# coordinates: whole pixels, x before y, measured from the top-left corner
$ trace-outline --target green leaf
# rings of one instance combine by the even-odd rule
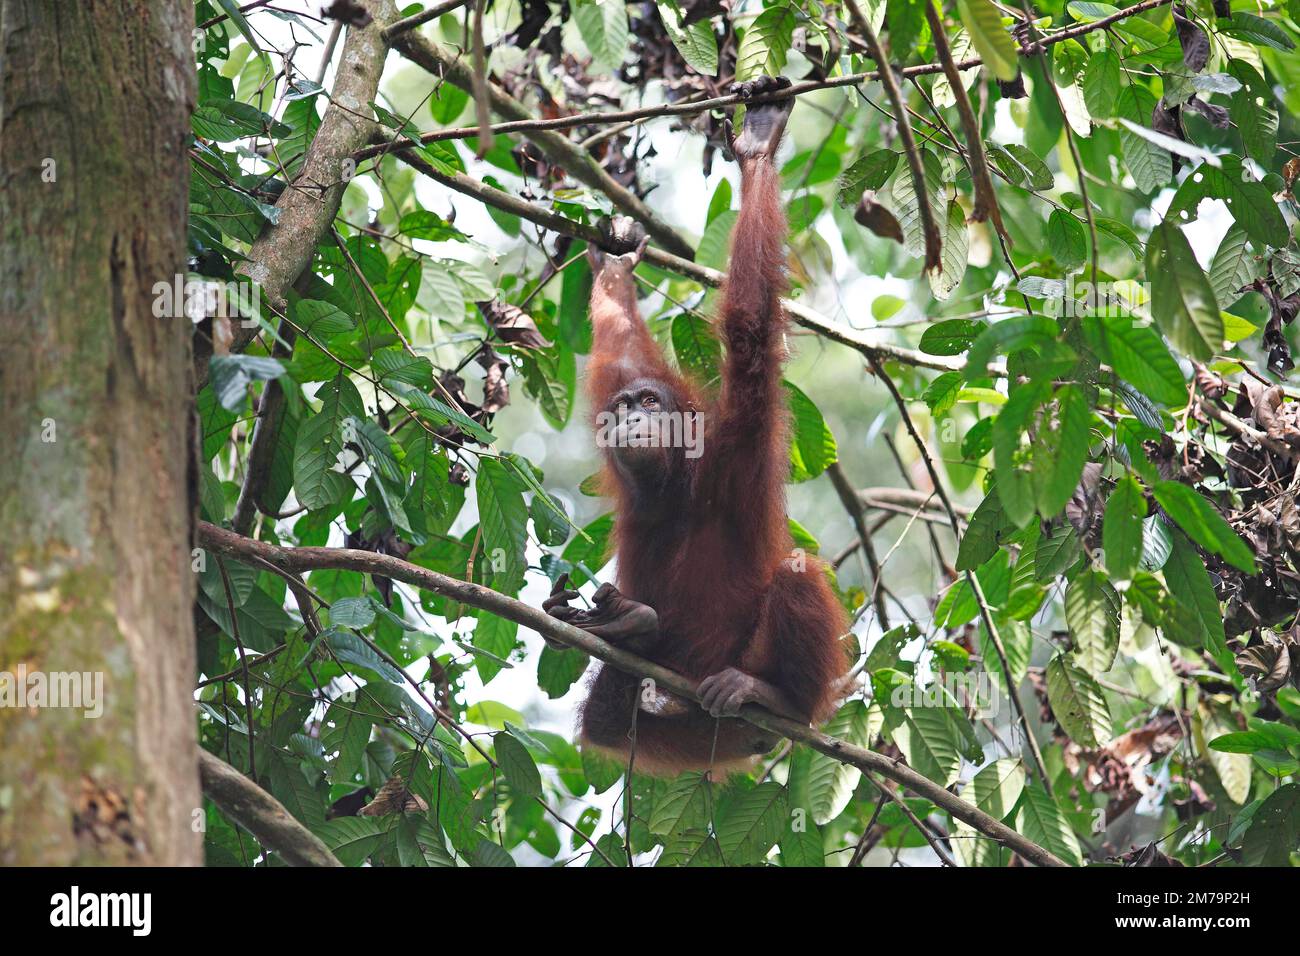
[[[841,174],[837,196],[837,201],[843,208],[855,208],[866,190],[881,190],[897,166],[902,154],[890,149],[879,149],[861,156]]]
[[[1001,14],[990,0],[958,0],[957,5],[958,14],[985,64],[990,68],[998,79],[1005,81],[1014,80],[1019,71],[1015,43],[1007,30],[1002,24]]]
[[[322,632],[325,643],[339,660],[367,668],[395,685],[406,682],[403,673],[383,658],[368,644],[362,638],[336,625],[332,625]]]
[[[1228,63],[1228,72],[1243,85],[1231,95],[1229,110],[1231,121],[1237,126],[1247,155],[1268,168],[1276,151],[1279,115],[1274,106],[1273,92],[1261,74],[1245,60],[1233,59]]]
[[[388,386],[399,383],[416,387],[425,391],[433,390],[433,365],[427,357],[415,356],[400,348],[388,348],[375,351],[371,358],[371,366],[383,385]]]
[[[1018,819],[1018,830],[1028,838],[1071,865],[1078,866],[1082,864],[1082,857],[1078,842],[1065,816],[1050,795],[1037,782],[1026,785]]]
[[[721,362],[721,345],[710,322],[688,312],[683,312],[672,319],[671,334],[674,355],[680,368],[705,384],[719,379]]]
[[[1138,321],[1128,314],[1084,319],[1084,330],[1099,358],[1107,362],[1119,377],[1153,400],[1177,407],[1186,403],[1187,393],[1181,369],[1158,332],[1146,321]]]
[[[717,840],[727,865],[761,862],[784,832],[789,814],[786,788],[769,780],[733,798],[725,807],[725,814],[717,822]]]
[[[1142,543],[1140,565],[1142,571],[1151,572],[1162,569],[1168,560],[1173,544],[1172,530],[1170,524],[1162,515],[1156,514],[1148,517],[1142,521]]]
[[[992,557],[998,547],[998,534],[1006,519],[999,500],[995,485],[972,514],[960,542],[955,568],[960,571],[974,570]]]
[[[598,517],[583,528],[583,535],[577,536],[566,546],[562,554],[562,559],[574,568],[571,574],[571,586],[578,587],[590,580],[584,568],[594,574],[598,573],[608,560],[610,548],[608,544],[613,526],[613,513],[608,513]]]
[[[1204,199],[1220,199],[1229,207],[1235,220],[1246,232],[1251,241],[1260,246],[1284,247],[1289,243],[1290,233],[1270,187],[1256,179],[1238,156],[1224,155],[1219,158],[1219,167],[1203,164],[1185,178],[1177,190],[1166,213],[1166,221],[1188,223],[1196,219],[1199,205]]]
[[[1291,783],[1280,787],[1264,799],[1254,814],[1242,844],[1242,864],[1248,866],[1290,866],[1290,855],[1300,847],[1300,784]]]
[[[1085,138],[1091,134],[1091,118],[1081,86],[1083,76],[1090,54],[1077,40],[1068,39],[1053,46],[1051,53],[1051,74],[1059,104],[1059,109],[1074,133]]]
[[[621,65],[627,52],[629,30],[626,4],[619,0],[582,0],[572,11],[574,19],[584,42],[598,64],[608,70],[615,70]]]
[[[540,773],[531,755],[522,743],[509,732],[503,731],[493,737],[494,748],[500,769],[513,790],[522,797],[540,797],[542,793]]]
[[[831,464],[837,460],[838,452],[835,439],[818,408],[798,387],[787,381],[785,385],[791,416],[791,480],[797,482],[808,480],[819,475]]]
[[[958,27],[949,38],[950,49],[954,63],[960,63],[978,55],[966,30]],[[954,106],[956,102],[956,96],[945,73],[935,77],[930,97],[937,109],[945,109]],[[981,71],[982,65],[959,71],[960,85],[965,89],[969,89],[972,83]]]
[[[213,391],[222,407],[229,411],[240,411],[248,400],[248,387],[252,382],[276,379],[285,373],[284,367],[277,359],[239,354],[211,356],[210,361],[210,375]]]
[[[1039,513],[1049,519],[1059,513],[1074,494],[1089,454],[1091,411],[1082,392],[1077,386],[1067,385],[1060,388],[1056,393],[1057,408],[1054,427],[1044,427],[1039,431],[1035,445],[1031,477],[1035,490],[1035,499]]]
[[[993,762],[978,772],[971,781],[969,793],[962,794],[974,802],[977,807],[996,819],[1003,820],[1011,813],[1020,799],[1026,780],[1025,768],[1018,758],[1003,758]]]
[[[399,863],[405,867],[452,867],[456,864],[448,852],[444,836],[438,824],[433,820],[404,814],[396,826],[396,841]]]
[[[1180,605],[1188,610],[1199,625],[1201,639],[1208,647],[1223,646],[1225,642],[1223,616],[1204,562],[1186,537],[1180,533],[1174,533],[1172,550],[1162,570],[1170,596]]]
[[[677,3],[672,0],[661,0],[657,5],[667,34],[687,64],[700,74],[714,77],[718,70],[718,52],[717,43],[710,20],[706,18],[687,26],[682,26],[683,15]]]
[[[741,36],[736,57],[735,78],[737,82],[742,82],[764,75],[777,75],[785,65],[792,42],[796,19],[795,11],[791,6],[780,4],[766,9],[746,28]]]
[[[570,526],[564,504],[548,493],[540,493],[535,490],[529,509],[537,539],[543,545],[549,547],[559,547],[567,540]]]
[[[1231,308],[1242,295],[1242,288],[1250,283],[1256,274],[1254,260],[1249,251],[1247,232],[1235,222],[1223,237],[1211,263],[1209,279],[1217,303],[1224,308]]]
[[[291,304],[290,311],[294,322],[302,331],[317,337],[331,335],[349,331],[356,327],[352,317],[333,304],[319,300],[303,299]]]
[[[1143,246],[1131,228],[1115,219],[1100,216],[1094,217],[1096,227],[1102,232],[1125,245],[1134,258],[1141,261],[1143,254]]]
[[[368,627],[373,623],[375,616],[375,610],[368,597],[348,597],[336,600],[330,607],[330,622],[341,627],[361,629]]]
[[[943,372],[930,383],[922,394],[923,399],[930,409],[931,415],[937,418],[947,413],[953,408],[962,389],[964,377],[960,372]]]
[[[1132,120],[1126,117],[1119,117],[1119,123],[1124,130],[1145,140],[1156,147],[1167,152],[1217,168],[1220,164],[1219,156],[1211,151],[1182,139],[1169,135],[1148,127],[1145,123]]]
[[[807,802],[813,821],[822,826],[838,817],[849,803],[861,777],[859,769],[817,752],[812,752],[808,758],[806,777]],[[874,734],[871,715],[865,702],[860,699],[853,699],[846,702],[823,727],[825,733],[865,747],[870,745],[870,739]],[[875,730],[880,726],[877,718]]]
[[[1064,573],[1077,559],[1082,547],[1072,526],[1066,521],[1061,521],[1053,525],[1047,536],[1041,539],[1034,553],[1035,578],[1041,583],[1053,580],[1057,575]]]
[[[1064,601],[1065,617],[1070,635],[1074,645],[1073,658],[1083,669],[1093,675],[1101,675],[1111,668],[1118,650],[1120,637],[1120,598],[1104,575],[1090,568],[1082,571],[1068,584]]]
[[[1035,514],[1036,500],[1032,470],[1026,467],[1026,457],[1032,449],[1024,449],[1021,439],[1027,424],[1048,395],[1052,383],[1030,381],[1016,387],[995,422],[993,428],[995,472],[999,493],[999,499],[1006,514],[1017,527],[1024,527]],[[989,331],[1009,323],[1005,321],[992,327]]]
[[[960,204],[954,200],[947,203],[946,214],[939,222],[941,238],[940,268],[928,271],[927,276],[933,295],[940,300],[947,300],[961,283],[967,269],[969,253],[969,233],[965,213]]]
[[[1130,475],[1119,479],[1106,504],[1103,521],[1103,545],[1107,571],[1113,580],[1122,582],[1131,579],[1137,568],[1142,549],[1143,537],[1143,522],[1147,509],[1140,483]]]
[[[1012,684],[1018,688],[1026,676],[1033,647],[1033,635],[1023,620],[1004,619],[998,623],[998,633],[1005,651]],[[986,627],[981,623],[978,633],[980,652],[986,663],[986,668],[1003,692],[1007,692],[1007,681],[994,645]]]
[[[340,861],[348,866],[359,866],[374,852],[378,849],[387,832],[381,818],[354,816],[342,816],[327,821],[315,829],[316,835],[320,837]]]
[[[924,252],[925,246],[920,207],[911,176],[904,174],[896,177],[891,188],[893,208],[904,236],[903,246],[911,256],[920,257]],[[948,204],[942,163],[932,150],[922,148],[921,156],[928,201],[933,212],[936,223],[942,225],[942,215]]]
[[[558,699],[564,696],[584,673],[589,663],[588,654],[575,649],[556,649],[549,646],[544,647],[538,659],[537,672],[538,685],[550,699]]]
[[[338,752],[331,765],[330,781],[337,784],[350,784],[363,765],[365,748],[370,738],[373,722],[369,715],[339,703],[330,705],[320,729],[320,740],[327,752]]]
[[[1206,745],[1206,740],[1212,740],[1224,736],[1233,724],[1228,722],[1231,718],[1223,711],[1203,701],[1195,711],[1193,729],[1198,752],[1208,758],[1230,799],[1238,805],[1246,804],[1251,790],[1252,765],[1250,755],[1227,753]]]
[[[485,552],[493,566],[493,588],[513,595],[522,586],[525,568],[524,547],[526,539],[528,512],[523,496],[524,485],[516,470],[497,458],[481,458],[476,481],[476,491]]]
[[[1225,521],[1216,508],[1194,489],[1175,481],[1161,481],[1154,486],[1153,493],[1157,501],[1170,517],[1198,544],[1222,557],[1231,564],[1250,575],[1257,572],[1253,553],[1250,548]]]
[[[1068,662],[1063,656],[1058,655],[1049,662],[1046,669],[1048,699],[1055,717],[1070,738],[1084,748],[1095,749],[1105,745],[1112,737],[1110,713],[1102,689],[1090,674]]]
[[[949,708],[941,706],[920,706],[912,709],[906,716],[903,723],[892,730],[894,741],[905,756],[910,767],[944,787],[950,786],[958,777],[961,766],[961,747],[956,729],[947,712]]]
[[[310,510],[322,510],[348,499],[354,487],[352,479],[342,471],[338,456],[344,450],[343,422],[350,417],[361,419],[365,417],[365,410],[360,395],[350,380],[340,374],[334,380],[323,385],[318,393],[322,400],[322,410],[303,421],[296,437],[293,467],[295,491],[298,501]]]
[[[1245,731],[1219,735],[1208,741],[1208,746],[1213,750],[1226,753],[1251,754],[1261,750],[1274,747],[1275,743],[1268,735],[1253,731]]]
[[[807,821],[801,829],[795,830],[792,819],[790,826],[779,840],[780,856],[782,867],[823,867],[825,863],[825,843],[821,828]]]
[[[1131,127],[1121,126],[1119,133],[1122,154],[1140,192],[1145,194],[1169,184],[1173,174],[1172,158],[1168,152],[1134,132]],[[1119,90],[1115,114],[1139,126],[1149,126],[1156,103],[1155,97],[1144,87],[1130,83]]]
[[[985,323],[979,321],[964,319],[952,319],[937,322],[927,327],[922,334],[919,344],[921,351],[931,355],[950,356],[959,354],[967,350],[985,328]]]
[[[1000,170],[1017,186],[1024,184],[1025,188],[1037,191],[1048,190],[1054,187],[1055,177],[1042,159],[1022,144],[1008,144],[1004,146],[992,143],[986,143],[991,158]]]
[[[485,611],[481,611],[472,639],[472,646],[487,653],[475,655],[475,666],[481,680],[485,684],[489,683],[500,671],[509,665],[507,659],[517,644],[518,623]]]
[[[1087,259],[1087,235],[1083,225],[1074,214],[1062,209],[1054,209],[1048,219],[1046,233],[1048,247],[1057,263],[1064,271],[1069,272],[1081,267]]]
[[[1271,21],[1244,11],[1234,11],[1228,26],[1220,25],[1220,32],[1255,45],[1267,47],[1284,52],[1294,49],[1296,45],[1284,29]]]
[[[1153,230],[1147,248],[1146,273],[1151,285],[1151,308],[1155,321],[1178,349],[1191,358],[1203,361],[1210,358],[1222,347],[1224,339],[1223,322],[1213,290],[1197,262],[1189,243],[1176,223],[1167,218]]]
[[[1121,68],[1118,56],[1109,48],[1092,54],[1084,71],[1082,84],[1084,97],[1089,113],[1095,118],[1106,118],[1114,115],[1121,86]]]

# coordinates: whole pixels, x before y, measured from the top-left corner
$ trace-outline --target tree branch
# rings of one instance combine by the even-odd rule
[[[201,749],[198,753],[202,790],[224,813],[258,839],[264,847],[277,853],[291,866],[338,867],[343,865],[319,838],[290,815],[280,802],[254,782],[211,753]]]
[[[397,36],[465,5],[469,0],[442,0],[444,1],[413,15],[393,23],[382,31],[385,39],[391,44]]]
[[[348,27],[341,55],[342,68],[337,70],[328,108],[293,181],[287,185],[277,202],[278,222],[266,226],[248,251],[248,259],[235,270],[258,284],[272,306],[281,307],[289,289],[311,262],[317,246],[332,225],[355,163],[352,155],[373,138],[379,126],[371,117],[388,48],[382,37],[382,24],[395,17],[393,0],[366,0],[367,7],[375,19],[365,28]],[[211,344],[195,337],[196,388],[202,388],[207,381]],[[259,331],[237,322],[230,351],[241,352]]]
[[[884,593],[881,580],[881,565],[873,545],[871,531],[866,522],[866,507],[845,474],[840,462],[836,461],[826,468],[826,472],[842,504],[852,519],[872,580],[872,590],[878,621],[883,630],[889,630],[889,621]]]
[[[554,132],[533,129],[527,132],[527,137],[549,161],[563,168],[575,180],[606,195],[617,208],[641,222],[658,243],[675,254],[690,259],[694,250],[675,229],[657,215],[638,197],[612,178],[593,157],[567,138]],[[406,32],[393,37],[393,49],[434,75],[472,93],[476,88],[473,73],[456,55],[416,32]],[[485,78],[485,91],[494,112],[515,120],[531,118],[527,108],[490,79]],[[475,126],[473,136],[479,136],[482,130]],[[376,152],[386,152],[389,147],[380,147]],[[366,143],[357,143],[358,152]]]
[[[491,126],[493,133],[519,133],[563,130],[578,127],[625,123],[650,118],[691,115],[734,106],[741,102],[738,95],[729,94],[712,98],[625,110],[592,112],[545,119],[523,116]],[[878,70],[798,82],[784,89],[747,100],[750,105],[799,96],[821,90],[854,86],[882,79]],[[1100,20],[1070,27],[1040,39],[1039,46],[1046,47],[1105,28],[1117,21],[1169,4],[1173,0],[1144,0]],[[481,132],[477,126],[431,131],[415,137],[423,144],[476,137]],[[908,79],[945,72],[943,63],[935,62],[906,67],[894,71],[895,75]],[[983,65],[980,57],[971,57],[955,63],[959,72]],[[368,146],[357,157],[364,158],[386,151],[384,146]]]
[[[698,702],[696,683],[681,675],[620,648],[505,595],[472,582],[461,581],[390,556],[353,549],[312,547],[286,548],[251,539],[206,522],[198,522],[198,543],[218,553],[246,561],[257,558],[295,573],[326,569],[350,570],[388,577],[491,613],[531,629],[556,642],[582,650],[624,672],[652,680],[677,695]],[[883,775],[935,804],[987,836],[1012,849],[1028,861],[1040,866],[1065,866],[1063,860],[907,766],[859,746],[829,736],[805,724],[776,715],[754,704],[742,706],[739,716],[754,725],[803,744],[866,773]]]

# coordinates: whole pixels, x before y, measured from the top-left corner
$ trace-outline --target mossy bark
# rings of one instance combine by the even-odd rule
[[[195,94],[190,0],[0,0],[0,672],[103,673],[102,716],[86,717],[84,708],[0,708],[0,865],[134,863],[172,865],[201,863],[201,840],[193,822],[200,808],[193,695],[192,542],[195,453],[192,417],[191,324],[178,306],[156,317],[154,286],[185,275],[188,175],[186,139]]]

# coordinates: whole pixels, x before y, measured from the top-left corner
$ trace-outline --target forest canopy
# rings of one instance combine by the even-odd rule
[[[401,865],[824,865],[1082,863],[1291,865],[1300,849],[1300,405],[1291,378],[1300,287],[1294,184],[1300,176],[1300,3],[1246,0],[1087,2],[724,0],[524,0],[394,7],[391,0],[298,6],[201,0],[194,5],[197,102],[191,122],[188,248],[200,435],[197,627],[201,746],[269,792],[341,862]],[[823,731],[868,755],[848,758],[807,729],[762,758],[750,774],[650,777],[574,744],[571,714],[597,647],[532,612],[563,574],[586,594],[610,577],[611,511],[590,478],[598,466],[580,386],[591,343],[589,245],[612,213],[640,221],[651,241],[636,274],[643,318],[676,367],[716,390],[723,346],[712,322],[740,195],[728,148],[734,81],[786,75],[795,104],[780,168],[789,232],[789,521],[796,549],[823,557],[853,627],[842,641],[858,683]],[[283,855],[208,800],[206,862],[249,866]]]

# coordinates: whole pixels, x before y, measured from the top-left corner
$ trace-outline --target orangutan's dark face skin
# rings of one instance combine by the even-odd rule
[[[652,379],[637,379],[612,397],[606,411],[618,417],[611,433],[610,452],[618,468],[639,483],[653,484],[662,478],[670,461],[672,437],[665,427],[661,414],[677,411],[670,392],[660,383]]]

